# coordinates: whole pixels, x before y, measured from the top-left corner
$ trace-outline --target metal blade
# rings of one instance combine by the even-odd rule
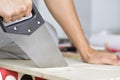
[[[10,38],[26,53],[30,58],[32,60],[38,65],[38,67],[44,68],[51,67],[58,67],[67,66],[67,65],[64,59],[62,54],[60,52],[53,39],[47,28],[48,25],[46,23],[44,24],[36,30],[33,34],[29,35],[22,35],[16,34],[4,33]]]

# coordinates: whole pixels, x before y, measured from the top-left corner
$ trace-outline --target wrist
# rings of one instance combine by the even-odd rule
[[[88,47],[84,48],[82,50],[82,48],[77,51],[79,51],[81,56],[83,60],[83,61],[87,62],[87,61],[92,54],[96,53],[96,51],[90,47]]]

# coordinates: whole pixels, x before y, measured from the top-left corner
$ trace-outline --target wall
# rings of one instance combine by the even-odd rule
[[[67,38],[67,37],[63,31],[58,23],[57,23],[48,10],[44,2],[44,0],[35,0],[35,1],[38,6],[36,7],[38,7],[41,14],[44,19],[54,26],[57,31],[58,37],[61,38]]]
[[[119,31],[120,27],[119,28],[120,24],[120,8],[119,10],[120,6],[120,0],[74,0],[75,5],[77,12],[79,18],[82,25],[83,29],[85,33],[88,38],[92,35],[90,34],[98,33],[104,30],[108,30],[108,31],[116,33],[120,33]],[[67,38],[65,34],[59,25],[54,19],[49,12],[44,3],[44,0],[37,0],[40,2],[36,4],[40,5],[39,6],[39,10],[46,21],[50,22],[56,29],[58,34],[59,38]]]
[[[85,34],[87,38],[89,38],[91,34],[91,7],[92,9],[91,4],[91,0],[74,0],[77,12],[78,16],[80,21]]]
[[[91,13],[91,1],[89,0],[74,0],[76,9],[77,9],[78,17],[80,18],[81,22],[82,25],[85,32],[87,36],[90,34],[90,24],[91,26],[90,22],[91,24],[90,19],[91,15],[90,17]],[[37,5],[40,5],[38,7],[41,14],[45,20],[49,22],[56,28],[59,38],[63,38],[66,39],[67,37],[59,25],[54,19],[51,15],[46,7],[45,2],[44,4],[44,0],[38,0]]]
[[[107,30],[114,33],[120,33],[119,31],[120,29],[120,0],[92,0],[92,19],[91,17],[92,21],[92,33],[96,33],[100,32],[104,30]]]

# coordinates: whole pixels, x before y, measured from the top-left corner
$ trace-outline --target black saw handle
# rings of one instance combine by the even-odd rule
[[[32,7],[31,17],[21,20],[18,20],[14,22],[6,23],[3,22],[2,18],[0,18],[0,25],[4,32],[8,33],[21,34],[26,35],[30,35],[31,34],[39,28],[44,22],[43,18],[42,17],[36,7],[34,3],[33,4],[33,9]]]

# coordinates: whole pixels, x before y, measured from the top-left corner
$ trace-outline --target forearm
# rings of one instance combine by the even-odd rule
[[[76,14],[75,8],[73,2],[73,0],[57,0],[51,1],[49,0],[45,0],[46,4],[47,4],[48,8],[54,17],[58,22],[61,26],[67,35],[76,47],[80,52],[81,53],[83,57],[87,57],[87,54],[88,56],[91,50],[92,52],[92,49],[90,48],[88,43],[85,37],[82,29],[80,23]]]

